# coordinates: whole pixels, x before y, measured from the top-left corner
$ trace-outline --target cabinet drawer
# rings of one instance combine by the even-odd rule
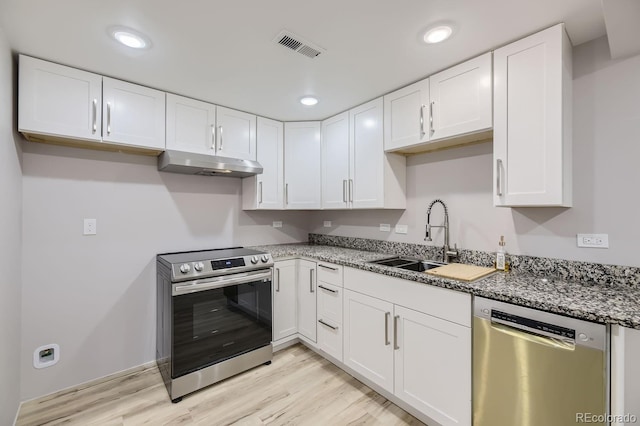
[[[342,326],[334,323],[330,320],[326,319],[319,315],[318,324],[318,334],[317,338],[318,342],[318,348],[335,358],[341,362],[343,358],[343,349]]]
[[[318,297],[317,301],[318,313],[318,319],[322,318],[331,321],[332,325],[338,324],[338,325],[342,324],[343,294],[343,288],[322,282],[318,282]]]
[[[322,262],[318,262],[317,265],[318,282],[322,282],[331,284],[343,287],[343,266]]]

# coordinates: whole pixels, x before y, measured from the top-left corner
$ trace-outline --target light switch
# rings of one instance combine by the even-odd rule
[[[86,235],[93,235],[97,234],[97,220],[95,219],[84,219],[84,230],[83,234]]]

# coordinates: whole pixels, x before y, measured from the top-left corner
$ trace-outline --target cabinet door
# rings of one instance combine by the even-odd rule
[[[285,207],[289,209],[321,209],[321,155],[320,132],[320,122],[294,122],[285,124]]]
[[[297,273],[296,260],[286,260],[288,261],[275,262],[274,268],[273,293],[273,340],[277,341],[297,333],[297,286],[296,282],[297,278]]]
[[[263,173],[257,176],[257,191],[258,200],[257,207],[260,209],[283,209],[284,161],[284,128],[283,123],[265,118],[257,117],[257,161],[263,166]]]
[[[496,50],[494,56],[494,201],[496,206],[571,206],[571,63],[571,45],[561,24]]]
[[[394,386],[394,353],[392,344],[393,334],[392,328],[393,304],[375,298],[351,291],[344,290],[344,364],[389,392],[393,392]]]
[[[157,90],[114,79],[103,77],[103,142],[163,150],[165,146],[165,93]]]
[[[457,324],[396,305],[394,319],[395,341],[395,395],[443,425],[471,425],[471,329]]]
[[[214,155],[215,151],[215,125],[216,105],[168,93],[166,100],[166,149]]]
[[[427,111],[429,100],[429,80],[425,79],[384,96],[384,151],[392,151],[429,141]]]
[[[444,139],[488,129],[492,127],[492,63],[490,52],[429,77],[430,87],[429,124],[430,140]]]
[[[351,176],[349,196],[353,208],[372,208],[384,206],[384,181],[385,172],[383,168],[384,164],[383,131],[383,98],[379,98],[349,111],[351,128],[350,141]]]
[[[256,147],[256,116],[243,112],[218,106],[216,115],[217,129],[217,155],[225,157],[248,160],[257,160]]]
[[[349,144],[349,113],[345,112],[322,122],[322,208],[329,209],[346,209],[349,205],[348,198],[349,178],[349,157],[350,153]]]
[[[298,298],[298,331],[300,334],[313,342],[316,342],[316,314],[317,310],[316,301],[316,263],[304,260],[299,260],[297,280],[298,290],[297,294]]]
[[[21,132],[55,136],[80,140],[101,141],[102,76],[21,55],[19,62],[19,120],[18,127]]]

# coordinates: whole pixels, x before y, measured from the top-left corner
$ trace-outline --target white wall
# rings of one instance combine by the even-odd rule
[[[0,357],[0,425],[12,424],[18,408],[20,389],[19,365],[20,361],[20,323],[21,287],[21,214],[22,198],[21,151],[17,136],[13,132],[15,119],[14,110],[14,65],[9,46],[3,32],[0,27],[0,272]]]
[[[573,115],[574,207],[569,209],[559,208],[495,208],[492,204],[492,144],[487,143],[408,157],[407,177],[408,203],[407,211],[349,212],[315,212],[313,220],[313,232],[378,239],[423,243],[427,206],[434,198],[442,198],[450,208],[451,242],[463,248],[488,251],[496,250],[500,234],[505,236],[508,252],[520,254],[635,266],[640,266],[637,250],[640,232],[637,220],[640,209],[637,186],[640,181],[640,142],[640,56],[618,61],[610,60],[607,41],[604,37],[574,48]],[[610,249],[578,249],[576,245],[576,233],[609,233]],[[405,235],[377,231],[380,223],[409,225],[409,233]],[[442,219],[441,206],[435,206],[431,224],[439,223]],[[332,228],[323,228],[323,220],[332,220]],[[442,245],[442,236],[438,235],[431,244]]]
[[[310,224],[303,212],[241,212],[241,180],[234,178],[216,178],[161,173],[156,170],[156,158],[61,147],[26,142],[24,146],[24,229],[22,380],[22,399],[29,399],[151,361],[155,358],[155,254],[162,252],[245,245],[306,241]],[[59,343],[62,355],[59,364],[42,370],[34,369],[31,362],[32,353],[39,345]],[[97,218],[97,236],[83,236],[83,218]],[[283,220],[284,228],[271,227],[272,220]]]

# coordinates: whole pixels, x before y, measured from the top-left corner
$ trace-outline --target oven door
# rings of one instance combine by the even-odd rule
[[[272,269],[261,270],[234,274],[213,278],[172,284],[172,378],[176,378],[233,357],[270,344],[272,337],[272,318],[271,285]]]

